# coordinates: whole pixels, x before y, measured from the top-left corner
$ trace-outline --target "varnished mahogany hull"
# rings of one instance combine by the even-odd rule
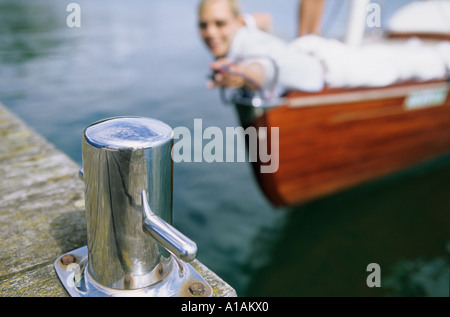
[[[259,172],[261,162],[254,163],[254,170],[261,188],[268,199],[276,206],[287,206],[299,204],[350,188],[426,161],[450,152],[450,102],[448,81],[440,81],[429,83],[412,83],[380,88],[345,90],[328,90],[315,94],[294,92],[287,95],[285,105],[267,110],[261,115],[254,118],[252,125],[256,127],[268,127],[270,141],[270,127],[279,127],[279,169],[274,173],[263,174]],[[239,113],[246,106],[236,105]],[[435,98],[438,91],[438,98],[428,100],[434,93]]]
[[[401,33],[391,32],[386,35],[390,38],[397,39],[403,39],[418,38],[424,40],[449,41],[450,41],[450,34],[448,33],[416,33],[418,32],[410,33]]]

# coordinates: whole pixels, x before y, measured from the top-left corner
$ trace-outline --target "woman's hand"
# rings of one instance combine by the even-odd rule
[[[256,63],[245,65],[237,63],[233,63],[225,58],[221,58],[211,64],[211,68],[213,72],[212,79],[213,80],[207,83],[208,88],[222,87],[231,89],[242,88],[244,87],[251,90],[256,90],[260,89],[264,80],[264,72],[262,67],[260,64]]]
[[[217,60],[211,64],[211,69],[213,72],[212,81],[208,82],[208,88],[222,87],[229,88],[241,88],[245,86],[245,81],[242,75],[242,68],[239,64],[234,64],[225,58],[222,58]]]

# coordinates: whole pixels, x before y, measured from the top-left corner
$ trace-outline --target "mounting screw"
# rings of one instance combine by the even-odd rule
[[[199,296],[203,295],[205,291],[205,287],[202,283],[198,282],[191,284],[188,289],[190,293],[194,296]]]
[[[70,254],[65,254],[67,255],[62,256],[60,262],[64,265],[68,265],[74,263],[76,262],[74,261],[76,261],[74,256]]]

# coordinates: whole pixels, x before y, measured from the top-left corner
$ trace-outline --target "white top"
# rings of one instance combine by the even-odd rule
[[[227,57],[232,61],[245,63],[258,62],[263,66],[265,73],[265,80],[263,86],[265,90],[273,90],[277,93],[280,94],[288,90],[319,91],[323,88],[324,83],[323,76],[323,67],[318,59],[306,53],[294,51],[290,49],[290,45],[279,38],[260,30],[255,27],[243,27],[237,32]]]
[[[264,67],[265,75],[264,90],[281,94],[290,90],[313,92],[322,90],[326,86],[334,88],[379,87],[387,86],[398,82],[410,80],[426,81],[445,78],[450,70],[450,42],[445,41],[435,45],[426,45],[418,39],[412,39],[404,43],[379,43],[352,47],[335,39],[327,39],[314,35],[310,35],[298,38],[289,43],[254,27],[243,27],[237,33],[227,56],[231,61],[258,62]]]

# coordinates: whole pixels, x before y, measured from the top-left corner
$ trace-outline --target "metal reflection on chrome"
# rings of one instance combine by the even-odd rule
[[[137,117],[119,117],[99,121],[87,127],[82,136],[82,153],[83,165],[79,175],[85,185],[85,199],[87,234],[87,256],[79,264],[84,268],[77,274],[83,276],[84,285],[96,290],[101,289],[103,295],[105,289],[114,290],[114,294],[131,294],[129,291],[147,289],[157,285],[158,292],[146,290],[145,294],[155,294],[166,296],[177,294],[172,288],[181,288],[185,280],[185,273],[193,270],[188,263],[184,263],[178,259],[188,262],[196,259],[197,245],[172,226],[172,203],[173,163],[171,153],[173,142],[173,130],[163,122],[154,119]],[[171,285],[167,292],[162,292],[160,287],[168,283]],[[76,293],[84,294],[83,287],[77,288],[75,283]],[[56,261],[55,266],[58,272],[59,265]],[[62,259],[66,263],[70,257]],[[177,281],[176,276],[181,276]],[[116,291],[127,291],[122,293]]]
[[[54,266],[57,274],[69,295],[73,297],[200,297],[212,297],[212,289],[200,274],[189,264],[179,260],[175,257],[170,258],[169,269],[165,278],[160,283],[139,289],[131,290],[119,290],[106,287],[95,281],[89,273],[87,268],[88,260],[88,251],[86,245],[67,254],[75,257],[75,262],[68,264],[64,264],[62,259],[66,254],[61,256],[55,261]],[[191,291],[191,286],[200,284],[205,286],[202,294],[196,294]],[[130,276],[131,281],[134,276]]]

